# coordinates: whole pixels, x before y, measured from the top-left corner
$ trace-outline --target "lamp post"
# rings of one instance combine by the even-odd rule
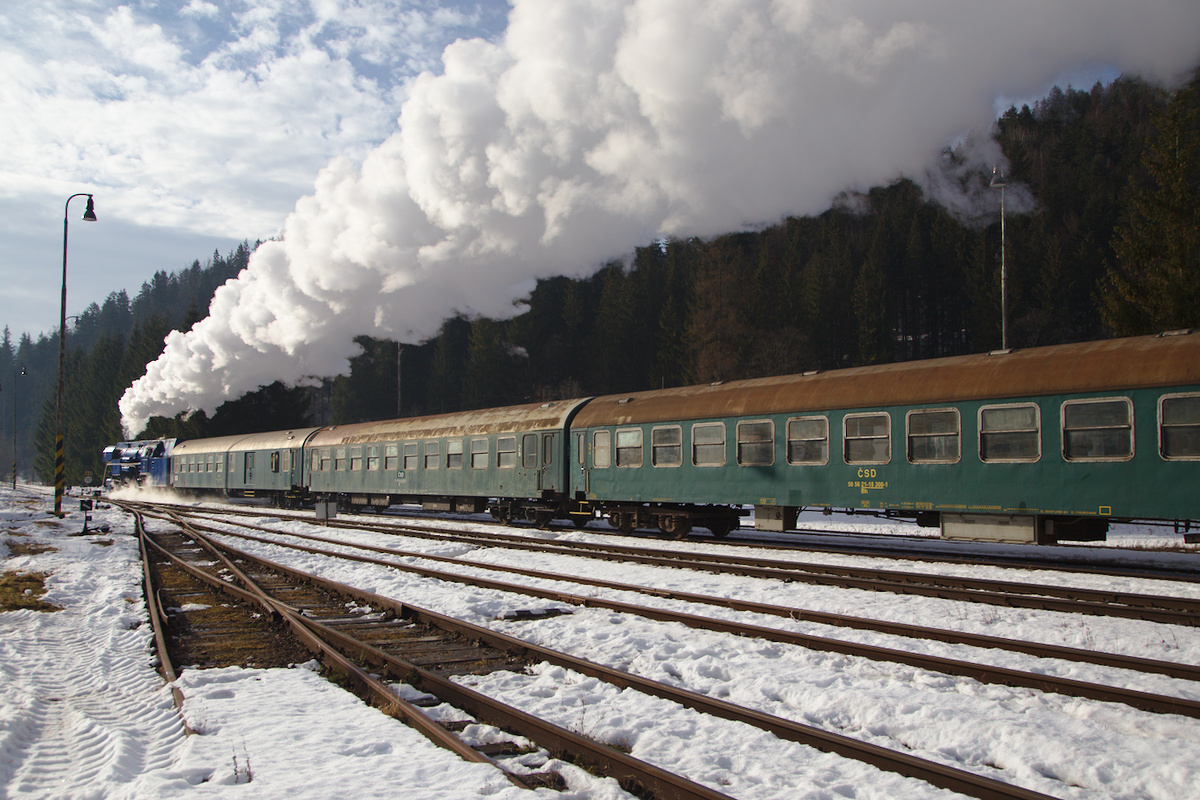
[[[17,434],[17,397],[16,393],[18,372],[15,363],[13,369],[12,392],[13,396],[12,401],[13,408],[12,419],[12,434],[13,454],[12,477],[12,490],[16,490],[18,467]],[[20,368],[19,376],[24,377],[28,374],[24,364]]]
[[[1006,183],[997,166],[994,166],[992,179],[990,184],[991,188],[999,188],[1001,200],[1001,294],[1002,316],[1002,349],[1008,350],[1007,282],[1006,276],[1005,241],[1005,191]]]
[[[76,193],[67,198],[64,208],[63,262],[59,338],[59,364],[57,394],[55,454],[55,481],[54,514],[62,518],[62,498],[65,492],[64,428],[65,372],[65,340],[67,285],[66,280],[67,268],[68,218],[69,202],[76,197],[84,196],[88,197],[85,211],[82,217],[84,221],[96,222],[92,193]]]

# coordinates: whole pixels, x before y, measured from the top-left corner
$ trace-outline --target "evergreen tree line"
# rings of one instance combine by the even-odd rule
[[[216,251],[204,266],[197,259],[189,268],[170,275],[161,270],[145,283],[133,301],[125,290],[114,292],[101,304],[92,303],[67,329],[65,369],[64,438],[68,482],[78,486],[88,474],[99,481],[102,447],[122,439],[117,402],[124,391],[162,351],[163,340],[171,329],[185,330],[202,317],[214,290],[245,267],[254,246],[245,241],[225,257]],[[14,463],[22,479],[53,483],[59,346],[58,329],[35,338],[24,332],[15,344],[6,326],[0,346],[0,422],[0,474],[10,481]]]
[[[909,179],[844,196],[822,215],[787,219],[770,228],[717,238],[657,241],[583,279],[553,278],[538,282],[523,313],[509,320],[451,318],[432,341],[412,346],[362,336],[349,373],[315,388],[292,389],[277,384],[223,405],[214,415],[152,420],[146,436],[205,436],[347,422],[987,351],[1001,346],[999,193],[976,180],[995,212],[963,223]],[[992,133],[1010,163],[1007,185],[1026,184],[1036,200],[1032,213],[1007,215],[1005,227],[1010,347],[1024,347],[1200,326],[1200,76],[1173,94],[1132,77],[1086,91],[1056,89],[1040,102],[1004,113]],[[218,286],[244,266],[252,248],[247,245],[172,276],[160,272],[131,303],[122,291],[83,314],[68,336],[68,481],[78,483],[85,469],[98,475],[102,447],[120,439],[116,403],[123,391],[159,353],[166,331],[191,327]],[[0,354],[0,383],[7,389],[11,366],[25,364],[30,376],[20,378],[17,433],[37,440],[36,473],[44,482],[51,479],[57,339],[23,337],[14,349],[7,333]],[[947,176],[957,165],[957,153],[946,153]]]

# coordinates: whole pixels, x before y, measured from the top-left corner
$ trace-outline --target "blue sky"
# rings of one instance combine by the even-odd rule
[[[64,203],[75,192],[94,192],[98,223],[81,223],[84,199],[71,202],[68,256],[68,315],[124,287],[132,297],[156,270],[175,271],[247,240],[276,236],[297,199],[311,190],[317,171],[336,155],[359,158],[393,131],[408,81],[423,70],[439,71],[443,47],[460,37],[499,37],[506,25],[507,4],[499,1],[442,3],[401,0],[273,0],[269,2],[10,0],[0,8],[0,193],[0,323],[15,332],[49,332],[58,325]]]

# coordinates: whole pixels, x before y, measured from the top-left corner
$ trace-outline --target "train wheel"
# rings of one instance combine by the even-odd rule
[[[733,524],[730,520],[711,521],[708,526],[711,532],[715,538],[721,539],[726,538],[733,528]]]
[[[691,531],[692,527],[691,521],[685,517],[669,516],[661,517],[661,528],[663,532],[674,538],[679,539],[684,537]]]
[[[610,515],[610,523],[622,533],[629,534],[635,530],[635,526],[633,516],[627,513],[617,512]]]
[[[536,511],[533,521],[538,529],[548,529],[553,516],[552,512],[546,510]]]
[[[572,514],[571,519],[575,527],[579,529],[582,529],[586,527],[591,518]]]

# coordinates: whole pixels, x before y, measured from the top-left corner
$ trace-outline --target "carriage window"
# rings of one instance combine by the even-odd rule
[[[596,431],[593,435],[593,467],[598,468],[608,468],[611,464],[611,431]]]
[[[585,465],[585,434],[581,433],[577,433],[575,438],[576,440],[576,455],[578,465],[583,466]]]
[[[1200,395],[1164,396],[1160,402],[1160,453],[1164,459],[1200,459]]]
[[[824,416],[790,419],[787,424],[787,459],[789,464],[798,465],[822,465],[828,463],[829,446],[828,419]]]
[[[538,464],[537,434],[525,434],[522,438],[522,451],[521,458],[523,468],[530,469],[536,468]]]
[[[682,465],[682,429],[678,426],[656,428],[652,429],[652,464],[656,467],[674,467]]]
[[[283,450],[281,456],[281,471],[285,472],[289,472],[291,468],[291,450]],[[222,467],[222,461],[218,458],[217,467],[217,471],[220,472]]]
[[[552,464],[556,438],[555,434],[543,434],[542,441],[542,463],[544,466]]]
[[[958,409],[939,409],[935,410],[912,411],[907,415],[908,437],[908,460],[913,463],[957,463],[960,458],[960,445],[961,427]]]
[[[1062,411],[1063,439],[1063,456],[1070,461],[1124,460],[1133,457],[1133,443],[1132,404],[1127,398],[1116,398],[1103,400],[1069,401],[1063,404]]]
[[[310,470],[312,472],[316,472],[320,470],[320,455],[319,451],[313,450],[312,454]]]
[[[279,451],[274,451],[271,453],[270,464],[270,471],[277,474],[280,470],[280,455]]]
[[[378,471],[380,467],[380,449],[378,445],[374,445],[367,448],[367,471]]]
[[[428,470],[438,469],[440,465],[440,442],[436,441],[428,441],[424,443],[424,468]]]
[[[385,448],[384,468],[388,471],[396,471],[399,467],[399,444],[387,444]]]
[[[362,471],[363,465],[363,450],[362,446],[355,446],[350,448],[350,471],[355,472]]]
[[[739,465],[746,466],[771,466],[774,461],[774,423],[770,420],[748,422],[739,422],[737,426],[737,460]]]
[[[844,435],[844,459],[847,464],[885,464],[890,462],[890,415],[886,413],[848,415],[843,419]]]
[[[485,438],[471,439],[471,467],[474,469],[485,469],[488,467],[489,445],[489,440]]]
[[[335,449],[334,466],[334,471],[345,471],[347,467],[347,449],[343,447]]]
[[[1036,404],[1015,404],[1011,405],[981,407],[979,419],[979,453],[983,462],[1003,462],[1038,461],[1041,455],[1040,410]]]
[[[321,456],[320,471],[329,471],[332,463],[332,451],[328,448],[321,449]]]
[[[462,469],[464,462],[464,447],[462,439],[447,440],[447,469]]]
[[[418,443],[414,442],[408,442],[403,444],[403,468],[406,470],[416,470],[419,465],[419,452]]]
[[[694,466],[724,466],[726,457],[725,440],[725,423],[706,423],[694,425],[692,429],[692,457]]]
[[[642,466],[643,460],[643,432],[641,428],[617,429],[616,436],[616,463],[617,467],[637,468]]]
[[[515,468],[517,459],[516,453],[517,449],[516,442],[516,437],[511,436],[497,438],[497,455],[498,453],[497,466],[500,468]]]

